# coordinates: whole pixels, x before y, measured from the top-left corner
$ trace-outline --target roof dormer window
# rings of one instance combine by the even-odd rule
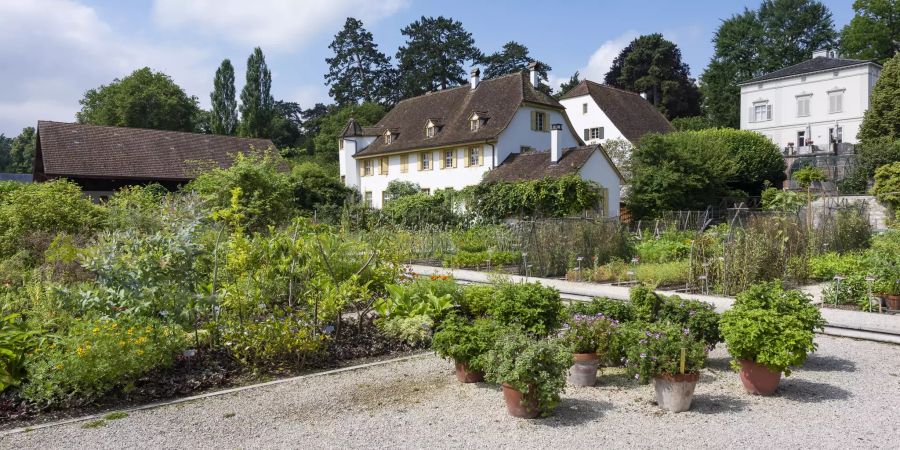
[[[384,141],[385,145],[388,145],[392,143],[394,139],[394,137],[390,130],[387,130],[384,134]]]
[[[426,124],[425,129],[425,135],[426,139],[434,138],[439,131],[440,124],[440,119],[429,119]]]
[[[484,118],[477,113],[474,113],[469,120],[469,126],[471,132],[475,132],[479,131],[482,124],[483,124]]]

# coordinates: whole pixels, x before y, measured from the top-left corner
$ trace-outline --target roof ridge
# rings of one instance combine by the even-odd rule
[[[469,83],[464,83],[457,86],[447,88],[434,91],[429,91],[423,94],[411,97],[408,97],[400,100],[397,104],[420,98],[421,97],[438,95],[442,93],[448,92],[463,88],[470,88]],[[479,85],[499,80],[513,76],[520,76],[520,78],[525,71],[517,71],[495,77],[480,80]]]
[[[172,133],[213,137],[252,140],[262,140],[271,142],[271,138],[255,138],[209,133],[203,133],[175,130],[170,130],[136,127],[129,127],[106,125],[87,124],[75,122],[66,122],[46,120],[38,120],[38,126],[41,123],[49,123],[67,125],[71,125],[89,127],[114,129],[125,130],[138,130],[162,133]]]
[[[636,96],[640,96],[640,94],[636,92],[631,91],[621,88],[603,83],[599,83],[591,80],[585,79],[586,82],[594,85],[598,87],[611,89],[627,94],[635,95]]]

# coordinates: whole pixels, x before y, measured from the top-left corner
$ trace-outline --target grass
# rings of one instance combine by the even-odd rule
[[[125,418],[129,416],[129,414],[121,411],[116,411],[108,414],[103,417],[103,419],[108,420],[116,420]]]
[[[84,429],[91,429],[106,426],[107,422],[108,421],[101,419],[90,421],[81,426]]]

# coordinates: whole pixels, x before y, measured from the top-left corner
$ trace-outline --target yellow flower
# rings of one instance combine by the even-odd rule
[[[63,365],[62,364],[58,364],[54,367],[58,370],[59,370],[63,369]]]
[[[79,346],[76,350],[77,355],[79,356],[83,356],[85,352],[84,348],[80,347]]]
[[[123,340],[120,340],[118,344],[120,347],[124,347],[126,344],[127,343]]]
[[[99,328],[95,327],[96,328],[93,328],[92,332],[95,334],[99,332],[100,331]]]
[[[140,349],[138,349],[137,352],[138,355],[142,355],[144,354],[144,350]]]

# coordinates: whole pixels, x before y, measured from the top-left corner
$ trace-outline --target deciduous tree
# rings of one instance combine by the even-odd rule
[[[886,137],[895,140],[900,139],[900,54],[896,54],[885,64],[880,76],[873,89],[868,110],[866,110],[863,121],[858,134],[859,139],[864,140]]]
[[[148,66],[137,70],[122,79],[115,79],[112,83],[88,90],[80,102],[82,109],[76,115],[78,122],[87,124],[183,131],[195,131],[195,121],[198,109],[196,97],[189,96],[166,74],[152,71]]]
[[[484,66],[483,79],[489,79],[512,73],[527,70],[530,63],[534,61],[538,62],[538,73],[541,79],[548,80],[548,72],[552,70],[550,66],[534,59],[529,55],[529,51],[527,47],[515,41],[511,41],[506,43],[500,51],[479,58],[478,63]],[[547,94],[551,94],[551,89],[547,84],[542,84],[537,88]]]
[[[557,99],[561,98],[564,94],[576,86],[580,83],[579,79],[580,75],[577,70],[569,79],[569,80],[561,84],[558,92],[553,95]]]
[[[900,49],[900,0],[856,0],[853,4],[855,15],[843,29],[841,33],[841,48],[843,56],[862,59],[878,60],[881,64],[893,57]]]
[[[224,59],[215,74],[214,85],[214,89],[210,95],[212,107],[210,128],[212,133],[216,134],[233,135],[236,131],[238,123],[237,116],[237,108],[234,69],[229,59]]]
[[[271,73],[267,66],[264,55],[260,47],[256,47],[248,59],[247,64],[246,83],[240,96],[241,100],[240,112],[241,112],[240,134],[245,137],[262,138],[270,137],[274,107],[274,100],[271,94]]]
[[[662,34],[652,34],[638,37],[629,44],[615,59],[605,78],[606,84],[635,92],[646,93],[648,100],[668,118],[692,116],[700,113],[700,93],[689,74],[690,69],[681,59],[681,53],[675,44],[663,38]]]

